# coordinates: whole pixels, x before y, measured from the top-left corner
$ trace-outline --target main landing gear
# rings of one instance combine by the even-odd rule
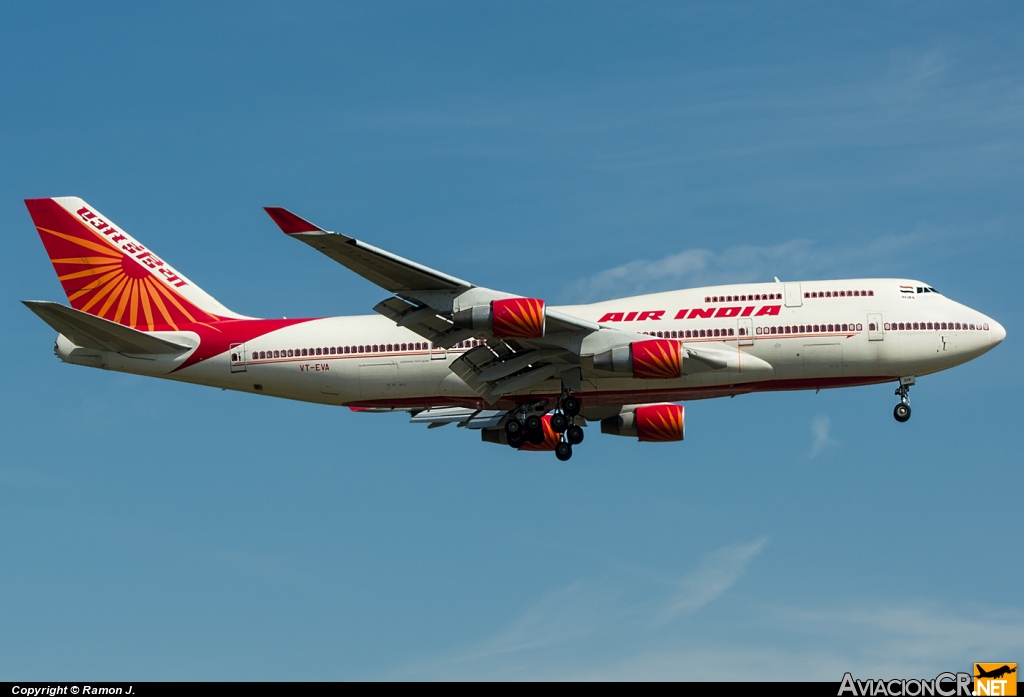
[[[505,423],[505,431],[508,444],[512,447],[518,449],[526,442],[538,445],[543,444],[545,435],[541,416],[534,414],[525,414],[525,410],[513,416]]]
[[[581,404],[579,399],[571,395],[568,390],[564,390],[560,396],[550,420],[552,430],[560,435],[560,440],[555,449],[556,457],[561,461],[568,461],[572,456],[572,446],[582,443],[584,436],[584,430],[574,422],[581,409]]]
[[[901,402],[894,409],[894,418],[901,423],[908,421],[911,415],[911,411],[909,395],[910,387],[914,385],[916,381],[914,376],[900,377],[900,386],[895,390],[895,395],[900,397]]]
[[[581,408],[580,400],[570,394],[567,390],[563,390],[549,419],[550,428],[558,435],[559,439],[554,449],[556,457],[561,461],[568,461],[572,456],[572,446],[580,444],[584,439],[584,432],[582,427],[575,423]],[[528,442],[538,446],[544,443],[545,435],[543,417],[534,413],[528,413],[529,406],[520,406],[521,411],[507,420],[504,427],[507,441],[511,447],[518,449]]]

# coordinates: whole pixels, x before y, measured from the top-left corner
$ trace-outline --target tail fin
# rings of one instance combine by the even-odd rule
[[[66,294],[73,308],[141,331],[176,330],[193,323],[207,323],[241,316],[233,313],[78,197],[27,199],[26,205]]]

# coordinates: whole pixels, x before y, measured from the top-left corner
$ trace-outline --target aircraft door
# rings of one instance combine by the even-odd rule
[[[884,335],[882,318],[882,314],[876,313],[869,313],[867,317],[868,336],[870,341],[879,341],[884,340]]]
[[[749,318],[741,318],[737,320],[738,324],[738,328],[737,332],[738,336],[738,346],[752,346],[754,342],[752,320]]]
[[[785,305],[787,307],[798,307],[802,306],[802,300],[801,283],[784,283]]]
[[[230,369],[232,373],[242,372],[246,372],[246,366],[245,343],[229,344],[229,349]]]

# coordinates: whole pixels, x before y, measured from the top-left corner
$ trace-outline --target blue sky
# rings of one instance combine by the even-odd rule
[[[1022,225],[1024,218],[1024,16],[1017,4],[664,4],[459,3],[27,4],[8,8],[0,56],[0,208],[8,249],[0,258],[0,312],[6,347],[0,421],[0,677],[7,679],[718,678],[912,677],[1024,656],[1019,448]],[[918,381],[909,424],[894,422],[892,386],[690,402],[685,444],[642,444],[591,432],[570,463],[490,445],[455,427],[427,431],[396,415],[367,415],[67,366],[52,356],[53,333],[17,301],[64,298],[21,199],[81,195],[235,311],[264,317],[368,313],[383,291],[278,232],[260,206],[284,205],[321,224],[490,287],[568,303],[724,281],[892,276],[917,278],[1001,321],[1009,333],[1004,345],[968,365]]]

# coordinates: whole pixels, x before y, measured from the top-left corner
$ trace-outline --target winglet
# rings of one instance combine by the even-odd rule
[[[307,221],[284,208],[278,207],[265,207],[264,209],[285,234],[297,234],[311,232],[324,232],[323,229]]]

